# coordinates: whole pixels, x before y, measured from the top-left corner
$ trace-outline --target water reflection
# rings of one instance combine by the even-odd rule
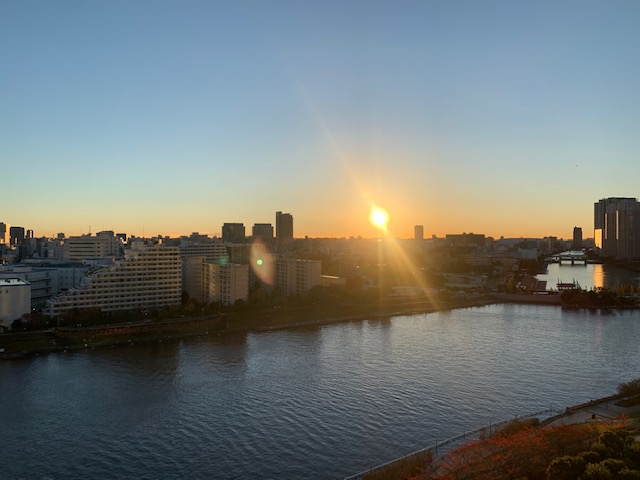
[[[603,287],[615,289],[625,285],[635,285],[640,284],[640,274],[611,265],[597,264],[579,264],[573,265],[565,263],[561,264],[554,263],[547,266],[547,272],[536,276],[537,280],[547,281],[547,290],[557,290],[557,283],[566,283],[577,282],[581,288],[589,290],[593,288]]]
[[[487,307],[323,326],[315,328],[196,338],[174,342],[37,357],[21,362],[0,363],[0,408],[12,415],[0,415],[0,430],[3,434],[3,475],[8,478],[185,478],[339,478],[481,425],[548,406],[561,407],[610,393],[640,370],[639,311],[613,312],[609,315],[544,306],[495,305]]]

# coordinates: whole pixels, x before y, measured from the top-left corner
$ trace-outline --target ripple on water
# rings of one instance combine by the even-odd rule
[[[0,363],[0,407],[19,416],[0,416],[0,429],[4,437],[3,462],[10,477],[95,478],[300,478],[319,479],[339,478],[473,428],[555,404],[557,408],[612,393],[619,382],[635,377],[640,369],[640,313],[634,312],[606,315],[564,311],[555,307],[512,305],[495,306],[276,332],[253,333],[63,355],[40,356],[23,362]]]

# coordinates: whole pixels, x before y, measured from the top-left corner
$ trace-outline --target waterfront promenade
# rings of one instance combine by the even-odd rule
[[[622,395],[613,395],[572,406],[568,406],[565,410],[543,420],[540,425],[547,427],[594,422],[610,422],[625,418],[631,418],[640,415],[640,396],[629,397]],[[478,428],[439,442],[437,444],[374,467],[370,469],[345,478],[344,480],[355,480],[366,479],[371,475],[387,469],[392,469],[397,463],[409,460],[419,462],[421,457],[430,452],[432,459],[441,459],[454,448],[477,438],[481,435],[491,434],[510,422],[553,414],[554,410],[551,405],[548,410],[527,414]],[[640,442],[640,434],[635,439]]]
[[[636,402],[629,402],[629,406],[625,406],[624,400],[630,400],[626,397],[618,395],[595,400],[582,404],[567,408],[564,413],[548,419],[543,423],[547,426],[564,425],[594,421],[608,421],[617,419],[623,417],[631,417],[640,413],[640,398],[636,398]]]

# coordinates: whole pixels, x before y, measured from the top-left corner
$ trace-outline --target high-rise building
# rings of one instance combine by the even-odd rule
[[[249,265],[244,265],[228,264],[224,265],[220,264],[208,264],[208,273],[209,301],[226,305],[232,305],[238,300],[246,301],[248,297],[249,273]]]
[[[257,223],[253,225],[252,232],[253,239],[258,238],[262,239],[266,243],[272,243],[274,236],[274,229],[271,223]]]
[[[285,246],[289,244],[293,241],[293,218],[291,214],[278,211],[276,214],[276,241],[277,245],[281,246]]]
[[[208,263],[206,257],[202,256],[190,256],[182,258],[182,290],[192,299],[203,305],[209,304],[209,294],[207,282],[208,274]]]
[[[6,243],[6,224],[2,222],[0,222],[0,243],[2,244]]]
[[[640,258],[640,204],[636,198],[612,197],[601,200],[594,204],[594,240],[598,253],[605,257],[612,257],[618,259],[627,259]]]
[[[241,223],[224,223],[222,227],[222,241],[225,243],[241,243],[245,241],[245,226]]]
[[[420,241],[424,239],[424,226],[422,225],[416,225],[414,228],[414,239],[416,240],[420,240]]]
[[[301,294],[322,283],[321,276],[322,262],[319,260],[312,260],[291,258],[285,255],[273,255],[270,260],[275,266],[275,285],[280,288],[284,295],[288,296]]]
[[[577,250],[579,250],[583,248],[582,234],[582,228],[578,227],[574,227],[573,232],[573,236],[572,249]]]
[[[25,237],[25,231],[24,227],[15,226],[11,226],[13,227],[10,227],[10,244],[13,245],[18,245],[22,243],[24,241]]]
[[[182,261],[182,276],[183,290],[193,299],[203,304],[209,303],[208,272],[208,263],[219,263],[223,264],[228,263],[229,257],[228,248],[223,245],[220,241],[209,241],[206,243],[192,242],[187,240],[180,243],[180,254]]]

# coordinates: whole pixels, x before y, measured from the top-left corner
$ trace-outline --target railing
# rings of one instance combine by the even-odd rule
[[[381,469],[399,461],[410,457],[419,455],[429,451],[436,457],[438,454],[438,449],[440,449],[440,454],[444,453],[443,447],[468,438],[474,438],[479,435],[485,433],[489,433],[497,428],[507,424],[516,420],[522,420],[537,417],[543,415],[549,415],[565,413],[564,411],[554,410],[550,404],[549,408],[536,412],[523,415],[517,415],[511,418],[463,432],[464,433],[437,442],[432,446],[415,451],[385,463],[376,466],[351,476],[346,477],[344,480],[359,480],[366,475]]]

